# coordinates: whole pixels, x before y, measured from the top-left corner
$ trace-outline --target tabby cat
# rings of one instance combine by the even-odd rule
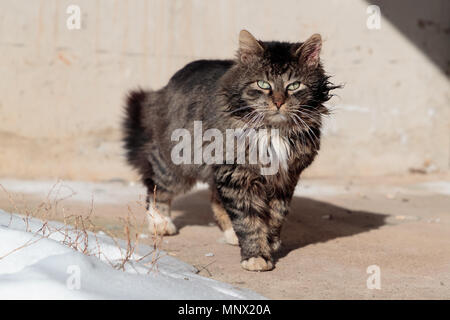
[[[280,233],[296,185],[303,170],[311,164],[319,150],[322,118],[329,111],[323,104],[331,98],[330,91],[338,87],[331,84],[320,63],[321,35],[315,34],[303,43],[273,42],[258,41],[247,30],[241,30],[239,37],[239,47],[235,60],[201,60],[190,63],[178,71],[162,89],[155,91],[135,90],[128,95],[125,118],[123,124],[125,146],[129,163],[138,170],[148,191],[147,205],[150,231],[162,235],[174,235],[177,230],[170,217],[170,205],[175,196],[186,192],[199,181],[209,183],[212,194],[212,209],[219,227],[223,230],[226,241],[241,248],[241,265],[245,270],[258,271],[272,270],[274,266],[273,253],[281,246]],[[173,150],[177,143],[173,138],[173,133],[180,128],[194,135],[194,121],[201,121],[203,130],[214,129],[224,135],[227,129],[276,129],[279,134],[276,138],[264,134],[268,152],[282,160],[275,174],[262,174],[261,163],[245,163],[227,160],[222,163],[173,163]],[[237,148],[233,160],[239,156]],[[203,141],[201,147],[207,145],[207,141]]]

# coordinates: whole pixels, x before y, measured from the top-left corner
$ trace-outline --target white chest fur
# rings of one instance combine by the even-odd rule
[[[285,137],[280,136],[278,130],[273,130],[262,129],[245,135],[249,140],[250,159],[259,159],[256,161],[264,166],[268,166],[279,169],[280,168],[286,170],[291,152],[290,144]]]

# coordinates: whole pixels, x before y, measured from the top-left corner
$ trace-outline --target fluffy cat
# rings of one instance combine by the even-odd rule
[[[320,62],[321,36],[316,33],[303,43],[271,42],[258,41],[248,31],[242,30],[239,36],[239,47],[235,60],[201,60],[190,63],[176,73],[162,89],[155,91],[133,91],[128,96],[125,119],[123,125],[125,146],[129,163],[138,170],[148,191],[148,207],[149,227],[152,232],[169,235],[175,234],[177,230],[170,218],[170,205],[173,197],[188,191],[197,181],[208,182],[212,193],[212,208],[219,227],[223,230],[227,243],[241,246],[241,266],[245,269],[255,271],[271,270],[274,266],[273,253],[281,246],[280,233],[296,185],[303,170],[311,164],[319,150],[322,118],[329,110],[322,104],[330,99],[330,90],[335,89],[326,75]],[[204,130],[215,129],[224,134],[227,129],[247,128],[256,129],[277,129],[280,135],[275,138],[264,134],[257,141],[264,141],[267,151],[282,161],[275,174],[261,174],[262,163],[238,163],[238,151],[233,155],[235,161],[209,164],[205,163],[175,164],[171,155],[176,144],[171,138],[174,131],[181,128],[194,135],[194,121],[201,121]],[[154,190],[156,190],[156,203],[152,203]]]

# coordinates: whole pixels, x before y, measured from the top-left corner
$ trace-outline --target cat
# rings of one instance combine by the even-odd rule
[[[223,230],[226,241],[241,248],[241,267],[251,271],[266,271],[274,268],[273,254],[278,250],[281,244],[280,234],[283,222],[289,210],[289,204],[302,171],[312,163],[319,150],[323,115],[330,113],[324,103],[331,98],[330,91],[339,87],[331,83],[320,62],[321,36],[316,33],[304,42],[294,43],[273,41],[267,42],[260,41],[247,31],[243,29],[239,35],[239,48],[234,60],[199,60],[188,64],[173,75],[166,86],[156,91],[135,90],[130,92],[127,99],[123,124],[124,142],[128,162],[139,172],[148,191],[147,203],[150,232],[162,235],[174,235],[177,229],[170,217],[170,205],[175,196],[187,192],[199,181],[209,183],[212,195],[212,210],[219,227]],[[261,174],[261,163],[239,163],[235,161],[220,163],[193,163],[175,164],[173,160],[173,132],[181,128],[194,136],[194,121],[200,121],[204,129],[215,129],[224,134],[227,129],[243,128],[275,130],[279,133],[277,140],[265,134],[266,149],[282,161],[274,174]]]

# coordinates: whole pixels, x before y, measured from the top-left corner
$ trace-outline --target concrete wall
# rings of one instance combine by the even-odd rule
[[[0,0],[0,177],[89,179],[134,178],[134,174],[124,163],[119,128],[123,98],[127,90],[137,86],[157,88],[163,85],[175,71],[191,60],[202,58],[228,58],[234,55],[239,30],[245,28],[261,39],[303,41],[313,33],[320,32],[324,39],[322,58],[326,68],[336,82],[346,85],[330,103],[334,108],[334,114],[326,123],[322,152],[307,174],[315,176],[401,174],[412,168],[425,168],[444,171],[449,170],[450,140],[449,82],[445,73],[383,15],[380,30],[369,30],[366,25],[368,4],[360,0],[336,1],[263,0],[251,1],[224,0],[132,1],[106,0]],[[417,27],[417,35],[426,47],[428,39],[449,44],[448,13],[429,17],[425,7],[420,17],[411,16],[412,29],[419,18],[431,20],[443,27],[439,30]],[[68,30],[66,8],[71,4],[79,5],[82,13],[82,26],[80,30]],[[426,2],[429,8],[448,11],[448,0]]]

